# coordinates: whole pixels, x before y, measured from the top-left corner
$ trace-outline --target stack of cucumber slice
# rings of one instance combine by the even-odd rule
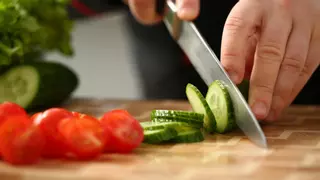
[[[204,97],[197,87],[189,83],[186,87],[186,94],[193,111],[171,110],[153,110],[151,113],[151,122],[140,122],[144,130],[144,143],[154,144],[167,143],[169,142],[174,143],[186,143],[199,142],[204,140],[204,133],[212,134],[215,133],[226,133],[236,128],[233,106],[230,96],[225,84],[219,80],[215,80],[209,87],[206,96]]]

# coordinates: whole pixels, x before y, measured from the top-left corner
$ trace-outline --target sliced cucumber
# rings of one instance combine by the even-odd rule
[[[151,118],[152,122],[161,123],[171,122],[184,123],[191,127],[199,129],[203,127],[203,121],[199,121],[187,118],[181,117],[178,118],[174,117],[153,117]]]
[[[154,118],[161,117],[169,117],[182,118],[186,118],[196,120],[200,122],[203,122],[204,116],[204,114],[202,114],[194,112],[179,110],[153,110],[151,113],[151,117],[156,117]]]
[[[201,92],[198,89],[198,88],[193,85],[189,83],[186,87],[186,94],[190,104],[191,104],[193,111],[195,111],[197,113],[202,114],[204,115],[203,124],[204,129],[209,133],[213,133],[215,131],[216,127],[216,122],[215,117],[208,104]]]
[[[176,136],[169,140],[169,142],[178,143],[189,143],[200,142],[204,140],[204,137],[200,129],[196,129],[188,127],[184,127],[180,128],[176,128],[177,132],[178,132],[177,136]]]
[[[0,103],[5,101],[9,101],[14,102],[26,109],[32,109],[50,107],[58,105],[67,99],[76,88],[78,84],[78,77],[72,70],[61,64],[53,62],[33,62],[14,66],[0,76]]]
[[[151,113],[151,118],[153,122],[175,122],[186,123],[190,125],[198,128],[202,128],[203,127],[203,123],[204,115],[198,113],[185,111],[179,110],[153,110]]]
[[[226,87],[222,81],[216,80],[210,85],[206,96],[206,100],[215,117],[216,123],[216,132],[220,133],[224,133],[230,131],[234,128],[236,127],[236,125],[234,115],[233,105],[228,91]]]
[[[165,141],[167,141],[177,136],[177,132],[175,128],[167,127],[165,127],[165,128],[153,130],[144,130],[144,138],[143,142],[149,144],[157,144],[161,143]]]
[[[174,122],[152,122],[148,121],[146,122],[142,122],[140,123],[144,130],[154,130],[163,129],[167,127],[174,128],[182,126],[190,126],[186,123]]]

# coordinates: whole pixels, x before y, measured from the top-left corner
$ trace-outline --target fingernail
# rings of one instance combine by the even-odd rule
[[[254,113],[255,114],[260,117],[262,117],[266,116],[267,112],[267,108],[265,104],[261,102],[256,102],[252,108],[252,109]]]
[[[234,83],[237,83],[238,81],[238,77],[237,73],[233,72],[228,72],[229,75],[231,79]]]

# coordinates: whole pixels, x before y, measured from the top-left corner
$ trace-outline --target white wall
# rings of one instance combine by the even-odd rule
[[[77,22],[73,34],[73,43],[76,55],[71,59],[66,59],[56,54],[52,54],[47,57],[53,60],[61,62],[74,69],[79,76],[81,82],[74,95],[77,96],[96,97],[101,98],[125,98],[136,99],[140,97],[139,88],[139,82],[135,74],[135,70],[132,66],[130,53],[130,49],[127,45],[127,35],[122,23],[123,17],[120,12],[108,14],[103,17],[92,19],[88,21]]]

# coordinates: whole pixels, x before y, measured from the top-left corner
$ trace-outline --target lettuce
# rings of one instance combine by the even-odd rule
[[[29,60],[33,60],[38,56],[50,51],[56,51],[65,56],[73,56],[74,52],[71,43],[71,34],[73,27],[73,22],[69,19],[66,7],[70,2],[70,0],[0,0],[0,66],[6,66],[18,63],[22,63]]]

